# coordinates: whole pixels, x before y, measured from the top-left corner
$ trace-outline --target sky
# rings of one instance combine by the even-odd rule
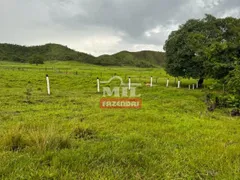
[[[78,51],[83,52],[97,56],[104,54],[113,54],[122,50],[135,51],[146,50],[163,51],[164,44],[171,32],[178,29],[179,25],[184,24],[188,19],[197,18],[203,18],[205,14],[211,14],[217,17],[222,18],[229,16],[240,18],[240,0],[40,0],[0,0],[0,43],[9,43],[23,45],[42,45],[48,43],[56,43],[61,44]]]

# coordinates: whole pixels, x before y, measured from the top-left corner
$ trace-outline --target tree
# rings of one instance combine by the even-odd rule
[[[164,49],[166,52],[166,68],[167,73],[176,77],[199,78],[202,83],[204,78],[211,77],[216,79],[220,79],[225,77],[230,71],[234,69],[234,62],[239,61],[240,53],[239,37],[240,25],[240,20],[233,18],[218,19],[210,15],[206,15],[206,17],[202,19],[192,19],[188,20],[185,24],[181,25],[177,31],[173,31],[169,36],[167,41],[165,43]]]
[[[40,64],[44,64],[44,58],[42,56],[36,55],[34,55],[30,58],[29,63],[32,64],[36,64],[36,65]]]
[[[25,61],[25,59],[21,57],[17,56],[12,56],[11,60],[12,58],[12,61],[17,62],[19,62],[24,63]]]

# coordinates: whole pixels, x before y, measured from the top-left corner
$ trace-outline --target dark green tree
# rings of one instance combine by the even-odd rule
[[[36,65],[40,64],[44,64],[44,58],[42,56],[38,55],[34,55],[30,58],[29,63],[32,64],[36,64]]]
[[[17,56],[13,55],[15,56],[12,56],[11,60],[15,62],[19,62],[24,63],[26,60],[24,58]]]
[[[165,44],[164,48],[166,52],[166,71],[171,75],[178,77],[199,78],[202,83],[203,79],[207,77],[211,77],[216,79],[220,79],[225,77],[230,71],[234,69],[234,63],[239,60],[239,32],[240,24],[239,19],[232,18],[218,19],[210,15],[206,15],[206,17],[202,19],[193,19],[189,20],[184,24],[180,26],[178,30],[171,33],[168,39]]]

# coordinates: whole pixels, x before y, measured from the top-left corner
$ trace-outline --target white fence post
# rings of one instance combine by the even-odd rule
[[[100,81],[98,77],[97,78],[97,92],[100,92]]]
[[[166,87],[169,87],[169,79],[167,79]]]
[[[181,82],[179,80],[178,82],[178,88],[180,88],[180,86]]]
[[[129,76],[129,80],[128,89],[131,90],[131,78]]]
[[[193,89],[195,89],[195,84],[193,84]]]
[[[150,83],[150,87],[154,86],[153,85],[153,79],[151,75]]]
[[[46,75],[47,89],[48,95],[50,95],[50,84],[48,74]]]

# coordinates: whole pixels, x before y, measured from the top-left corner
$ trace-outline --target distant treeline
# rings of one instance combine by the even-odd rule
[[[73,50],[65,46],[57,44],[48,44],[40,46],[32,46],[28,47],[24,46],[9,44],[0,44],[0,61],[10,61],[26,63],[38,64],[42,64],[46,61],[56,60],[63,61],[77,61],[85,63],[100,65],[107,66],[126,66],[147,67],[162,66],[165,61],[165,53],[162,52],[148,51],[133,52],[123,51],[113,55],[104,55],[97,57],[84,53]]]

